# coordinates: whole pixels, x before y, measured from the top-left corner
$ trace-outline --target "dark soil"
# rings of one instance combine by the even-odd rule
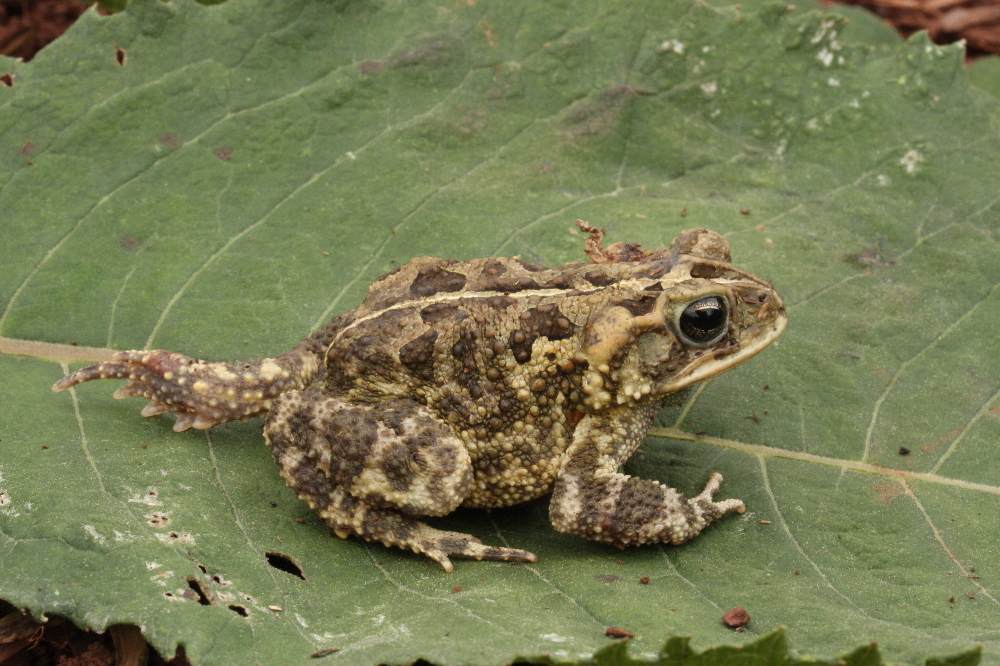
[[[71,622],[58,616],[49,616],[46,622],[38,622],[8,603],[0,600],[0,666],[119,666],[125,664],[140,666],[191,666],[181,650],[168,661],[155,652],[142,637],[137,625],[116,625],[101,634],[81,630]]]
[[[38,51],[58,37],[87,9],[88,4],[77,0],[6,0],[0,3],[0,54],[20,58],[26,61],[31,60]]]

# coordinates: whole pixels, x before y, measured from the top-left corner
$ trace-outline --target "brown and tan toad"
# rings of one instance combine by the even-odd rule
[[[53,385],[56,392],[96,378],[128,379],[114,397],[140,396],[151,400],[141,414],[177,413],[174,429],[207,428],[236,419],[263,416],[265,437],[286,482],[341,538],[354,535],[426,554],[451,572],[450,554],[493,560],[538,560],[527,550],[490,546],[469,535],[431,528],[420,517],[445,515],[459,507],[507,507],[551,494],[550,519],[556,530],[621,547],[642,543],[684,543],[729,510],[745,511],[741,500],[712,501],[722,477],[712,473],[703,491],[689,499],[659,482],[622,475],[618,469],[639,446],[664,400],[755,355],[780,335],[786,321],[782,300],[768,283],[732,266],[726,239],[704,228],[685,231],[668,247],[644,253],[637,244],[617,243],[602,250],[601,231],[580,222],[590,260],[547,269],[512,258],[486,258],[460,262],[420,256],[376,280],[363,303],[276,358],[224,363],[206,362],[164,350],[118,352],[111,360],[77,371]]]

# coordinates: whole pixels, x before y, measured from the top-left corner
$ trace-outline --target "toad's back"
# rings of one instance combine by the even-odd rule
[[[482,259],[460,263],[419,257],[376,282],[365,302],[331,334],[322,391],[360,403],[399,398],[418,400],[454,428],[469,453],[474,468],[475,488],[464,502],[466,506],[504,506],[540,497],[550,490],[576,423],[582,415],[581,383],[588,363],[581,350],[590,316],[612,302],[631,302],[634,308],[652,308],[658,292],[639,292],[593,264],[570,264],[558,269],[542,269],[513,259]]]

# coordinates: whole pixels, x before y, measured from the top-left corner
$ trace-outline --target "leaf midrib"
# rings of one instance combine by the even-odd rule
[[[758,457],[795,460],[890,478],[898,481],[906,479],[988,493],[1000,496],[1000,486],[996,486],[947,477],[934,473],[908,471],[859,461],[834,458],[815,454],[693,433],[673,427],[653,427],[648,431],[647,436],[672,438],[735,450]],[[0,337],[0,355],[25,356],[58,363],[79,362],[106,362],[116,350],[102,348],[67,345]]]

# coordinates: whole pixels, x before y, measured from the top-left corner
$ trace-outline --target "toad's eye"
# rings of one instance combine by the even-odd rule
[[[724,299],[718,296],[707,296],[688,304],[679,316],[678,327],[685,341],[696,346],[706,346],[715,342],[727,331],[728,317],[728,308]]]

